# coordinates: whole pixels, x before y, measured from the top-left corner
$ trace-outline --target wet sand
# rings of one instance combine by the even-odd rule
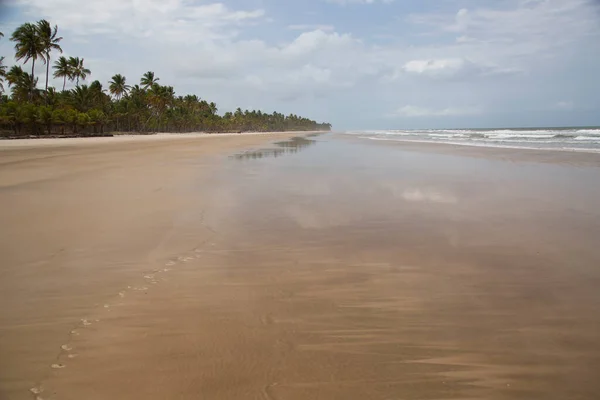
[[[211,171],[227,156],[246,148],[288,138],[292,134],[230,135],[166,135],[81,139],[17,140],[0,142],[0,299],[0,399],[26,399],[32,397],[29,390],[49,374],[51,365],[56,363],[62,346],[71,339],[70,331],[81,325],[82,321],[126,289],[170,256],[189,249],[202,241],[204,230],[199,225],[191,236],[184,226],[187,219],[197,218],[202,212],[203,191],[210,190]]]
[[[536,155],[501,157],[484,149],[473,154],[424,146],[416,148],[341,139],[332,134],[266,146],[268,138],[223,138],[209,146],[202,138],[183,142],[97,148],[60,155],[36,149],[35,157],[12,154],[0,168],[0,207],[2,267],[0,329],[0,398],[34,398],[26,389],[36,388],[42,399],[172,399],[592,399],[600,396],[597,372],[600,368],[600,250],[596,244],[600,233],[600,167],[591,160],[535,159]]]

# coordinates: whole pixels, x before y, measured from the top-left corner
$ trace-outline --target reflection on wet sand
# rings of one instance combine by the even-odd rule
[[[185,252],[169,255],[157,272],[151,271],[133,289],[98,312],[101,322],[80,328],[55,363],[66,368],[57,368],[35,388],[61,399],[189,399],[334,400],[447,399],[552,400],[600,398],[597,372],[600,368],[600,251],[596,243],[600,230],[598,170],[546,164],[532,165],[440,154],[406,152],[395,146],[344,143],[325,135],[314,147],[308,139],[295,139],[278,149],[308,149],[293,157],[255,156],[252,163],[227,162],[202,193],[208,193],[196,218],[190,210],[177,226],[178,241],[188,236],[197,242]]]
[[[293,154],[298,152],[307,147],[314,145],[317,142],[307,137],[315,137],[321,134],[310,134],[304,137],[300,136],[294,137],[289,140],[274,143],[275,147],[258,149],[246,151],[231,157],[238,160],[258,159],[274,157],[275,158],[287,154]]]

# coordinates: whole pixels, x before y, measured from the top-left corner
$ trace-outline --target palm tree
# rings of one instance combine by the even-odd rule
[[[160,79],[156,77],[155,76],[154,72],[150,71],[148,71],[142,76],[141,81],[140,81],[143,88],[147,89],[151,87],[159,81]]]
[[[85,80],[88,74],[92,74],[90,70],[84,67],[83,62],[84,64],[84,58],[80,59],[79,57],[70,57],[68,61],[69,65],[71,68],[71,79],[76,79],[76,86],[80,85],[79,84],[79,79]]]
[[[7,83],[8,81],[9,86],[12,86],[18,83],[18,82],[22,77],[24,73],[23,69],[19,66],[14,64],[6,75]]]
[[[103,93],[104,90],[102,84],[97,79],[90,84],[90,89],[98,93]]]
[[[52,50],[57,50],[62,54],[62,49],[58,43],[64,38],[58,36],[58,28],[55,24],[54,29],[47,20],[43,19],[37,22],[37,27],[45,55],[43,59],[46,66],[46,80],[45,89],[47,93],[48,87],[49,74],[50,64],[50,54]]]
[[[32,59],[31,85],[38,81],[34,80],[35,62],[39,56],[39,58],[44,58],[45,54],[45,50],[36,25],[29,23],[25,23],[18,27],[13,33],[10,40],[15,42],[15,56],[16,60],[24,60],[25,63]],[[33,98],[34,85],[30,89],[30,98]]]
[[[69,80],[73,80],[72,73],[72,68],[68,60],[62,55],[54,64],[53,68],[55,71],[53,75],[54,78],[64,78],[63,87],[63,93],[65,90],[67,77]]]
[[[86,112],[93,107],[94,94],[87,85],[77,85],[74,89],[70,91],[70,99],[73,106],[80,112]]]
[[[13,100],[18,101],[24,101],[28,98],[33,100],[33,94],[35,94],[31,92],[31,86],[35,87],[37,85],[38,79],[33,77],[29,74],[23,71],[23,70],[20,66],[14,65],[9,71],[6,75],[7,82],[11,88],[12,96]]]
[[[49,87],[46,93],[46,99],[47,105],[52,107],[56,106],[59,100],[59,96],[55,88],[53,87]]]
[[[104,93],[103,85],[97,80],[94,80],[89,86],[89,88],[92,93],[94,108],[100,109],[104,109],[108,108],[111,102],[111,97]]]
[[[156,83],[148,90],[148,102],[152,109],[157,124],[157,128],[159,128],[165,113],[174,100],[174,91],[173,87],[169,86],[162,86]]]
[[[109,83],[109,89],[110,93],[114,95],[119,101],[122,96],[128,92],[130,86],[126,84],[126,77],[120,74],[117,74],[112,77],[112,79]]]
[[[4,64],[4,61],[5,57],[0,57],[0,91],[3,92],[4,92],[4,88],[3,84],[4,80],[5,79],[7,74],[6,69],[7,68]],[[1,35],[1,31],[0,33]]]
[[[145,90],[138,85],[137,84],[132,87],[131,87],[129,95],[131,96],[129,97],[145,97],[146,93],[146,90]]]

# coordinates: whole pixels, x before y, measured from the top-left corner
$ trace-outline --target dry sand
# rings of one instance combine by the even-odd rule
[[[0,398],[33,398],[32,387],[42,399],[439,399],[592,399],[600,396],[597,372],[600,368],[600,253],[596,241],[600,232],[598,168],[563,164],[507,162],[481,153],[464,155],[343,141],[328,136],[297,142],[299,148],[285,147],[293,156],[273,151],[251,151],[232,159],[225,156],[272,142],[279,135],[184,139],[10,150],[0,153],[0,253],[2,257],[0,332]]]

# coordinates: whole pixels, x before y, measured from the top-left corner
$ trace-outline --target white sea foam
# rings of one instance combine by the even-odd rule
[[[530,139],[535,139],[552,138],[557,135],[554,133],[547,133],[531,134],[516,132],[508,134],[510,133],[485,134],[486,138],[491,139],[511,139],[515,138]]]
[[[600,129],[564,129],[549,129],[497,129],[493,130],[487,129],[441,129],[419,130],[375,130],[346,132],[350,134],[359,134],[361,138],[376,140],[393,140],[427,142],[435,142],[468,145],[499,147],[506,147],[565,150],[600,152]]]
[[[464,141],[449,141],[447,142],[437,142],[437,143],[471,147],[482,147],[505,148],[511,149],[534,150],[564,151],[575,152],[600,153],[600,148],[594,148],[572,147],[565,146],[559,147],[538,147],[509,145],[507,141],[497,142],[492,143],[488,142]],[[359,137],[359,138],[377,141],[405,142],[420,143],[436,143],[435,141],[429,140],[407,140],[391,138],[383,138],[364,136]],[[567,144],[576,142],[564,142]],[[523,143],[518,141],[517,141],[519,143]]]
[[[583,141],[596,141],[600,142],[600,137],[598,136],[578,136],[574,138],[574,140]]]

